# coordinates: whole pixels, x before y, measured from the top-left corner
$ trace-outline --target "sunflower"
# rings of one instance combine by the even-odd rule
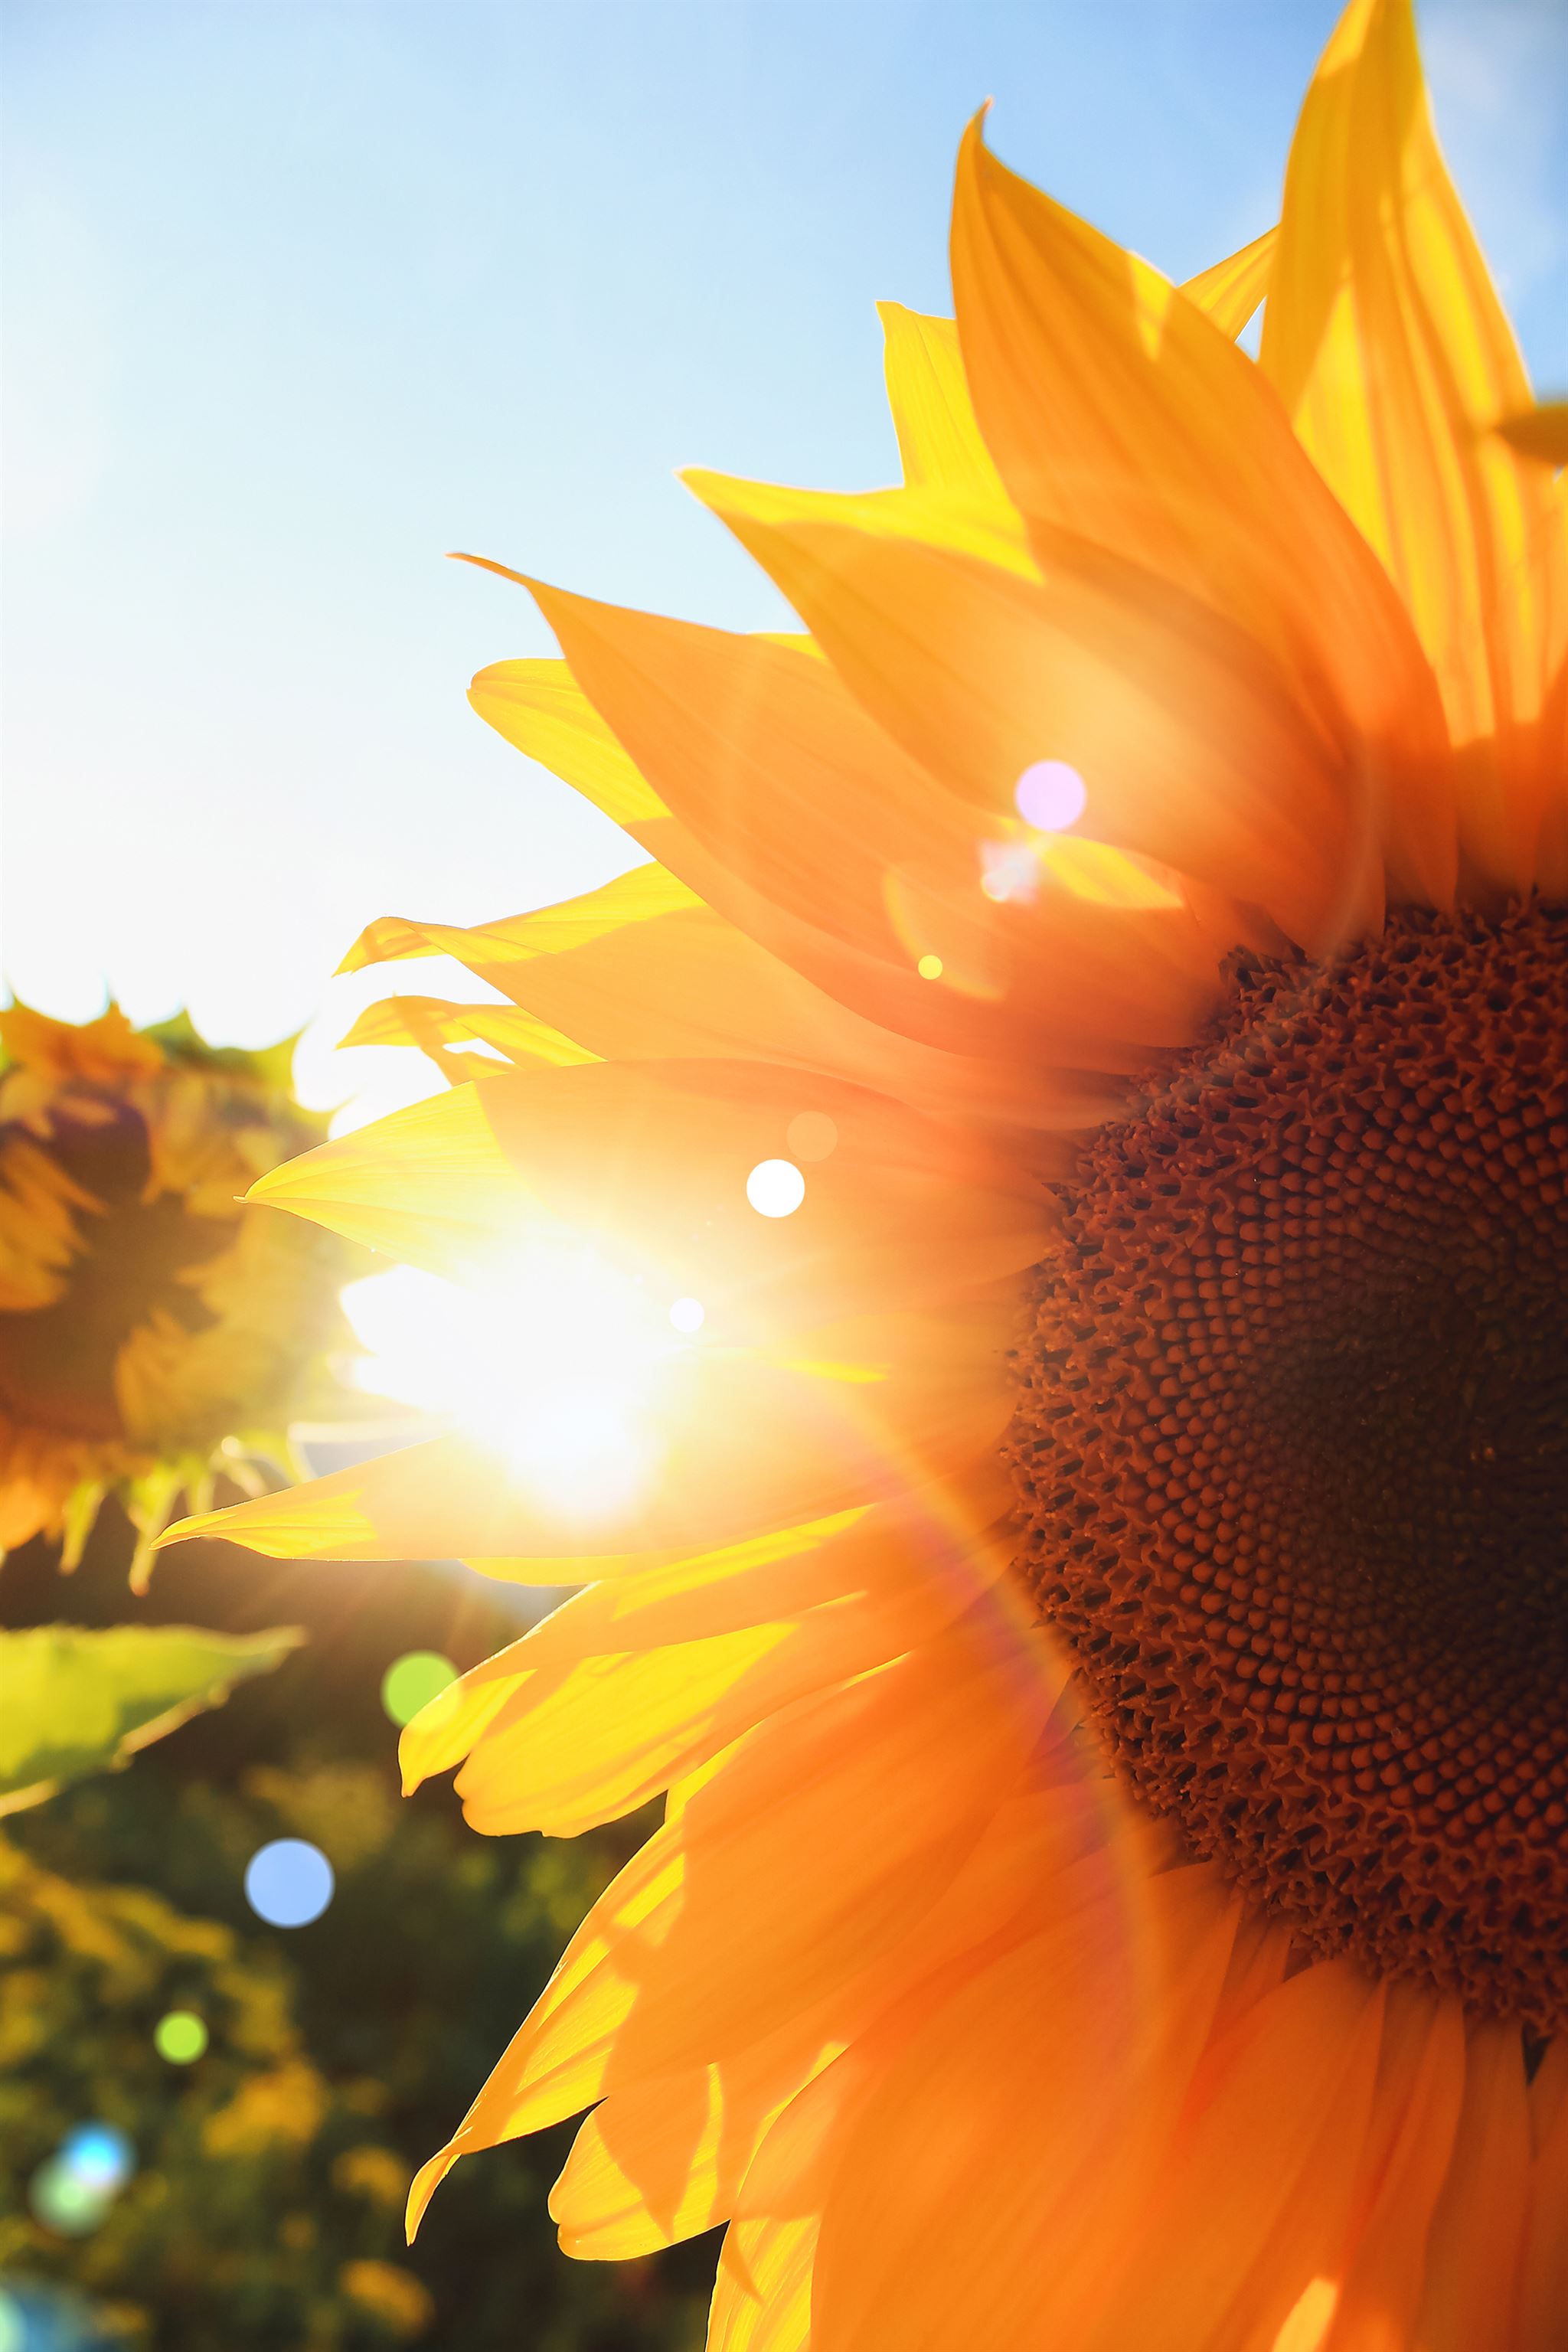
[[[132,1575],[140,1585],[151,1562],[151,1545],[183,1487],[208,1503],[216,1467],[250,1486],[249,1454],[287,1454],[286,1423],[330,1392],[322,1351],[347,1339],[333,1286],[357,1268],[357,1252],[245,1206],[241,1196],[256,1177],[321,1138],[323,1125],[291,1102],[287,1076],[292,1043],[266,1055],[208,1048],[185,1017],[137,1032],[116,1007],[79,1027],[16,1004],[0,1013],[0,1553],[38,1533],[64,1538],[63,1567],[75,1567],[104,1493],[118,1489],[142,1538]]]
[[[791,602],[810,635],[735,636],[529,583],[565,656],[483,670],[479,712],[623,824],[653,860],[583,900],[472,931],[385,921],[353,960],[452,952],[510,1002],[383,1008],[374,1034],[486,1045],[517,1064],[279,1171],[261,1196],[451,1277],[563,1225],[626,1267],[679,1331],[650,1391],[643,1479],[570,1506],[526,1464],[460,1434],[226,1515],[224,1533],[275,1555],[465,1554],[492,1573],[583,1589],[407,1728],[407,1780],[451,1767],[477,1829],[571,1833],[668,1790],[666,1821],[595,1907],[453,2138],[416,2184],[414,2219],[455,2158],[592,2107],[552,2201],[569,2253],[627,2257],[727,2221],[710,2340],[716,2352],[1548,2352],[1568,2326],[1568,546],[1562,487],[1531,443],[1524,370],[1429,128],[1407,0],[1352,0],[1307,95],[1275,232],[1180,289],[1003,168],[973,127],[960,153],[951,247],[957,322],[884,310],[902,487],[858,497],[692,478]],[[1259,358],[1234,339],[1264,302]]]

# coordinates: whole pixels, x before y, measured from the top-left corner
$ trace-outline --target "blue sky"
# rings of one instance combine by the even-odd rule
[[[1273,218],[1288,134],[1335,0],[10,0],[5,12],[5,969],[21,994],[73,1018],[97,1010],[108,984],[139,1020],[186,1002],[216,1038],[260,1043],[318,1013],[309,1083],[326,1086],[321,1046],[379,982],[327,982],[342,949],[377,913],[476,921],[592,886],[628,860],[618,835],[485,730],[462,698],[475,667],[551,645],[521,590],[440,560],[466,546],[592,592],[740,627],[779,625],[773,593],[672,478],[683,462],[846,488],[890,478],[874,299],[946,309],[945,221],[953,150],[967,113],[994,96],[993,142],[1006,159],[1177,276],[1203,266]],[[1568,14],[1551,0],[1429,0],[1420,15],[1440,128],[1542,383],[1568,386]]]

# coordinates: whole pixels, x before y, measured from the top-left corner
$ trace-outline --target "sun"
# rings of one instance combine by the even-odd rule
[[[700,1301],[654,1297],[646,1281],[623,1272],[585,1242],[567,1232],[479,1259],[460,1283],[408,1265],[367,1277],[343,1290],[342,1307],[366,1353],[355,1363],[355,1382],[366,1391],[414,1405],[481,1443],[507,1476],[566,1523],[584,1526],[630,1509],[657,1475],[660,1454],[649,1407],[672,1362],[700,1341]]]

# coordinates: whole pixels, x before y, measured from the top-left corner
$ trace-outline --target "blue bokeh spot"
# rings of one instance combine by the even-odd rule
[[[270,1925],[285,1927],[303,1927],[322,1915],[333,1897],[334,1877],[331,1864],[319,1848],[305,1841],[287,1838],[269,1842],[253,1855],[245,1873],[245,1893],[253,1910]]]

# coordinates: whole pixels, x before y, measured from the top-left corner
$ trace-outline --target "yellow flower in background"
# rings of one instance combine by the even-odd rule
[[[787,595],[810,636],[738,636],[531,585],[565,657],[500,663],[474,681],[480,714],[620,822],[654,861],[584,899],[472,931],[395,920],[372,928],[355,960],[453,952],[508,1003],[379,1007],[355,1035],[486,1046],[517,1064],[291,1163],[260,1196],[398,1255],[490,1317],[485,1412],[431,1444],[223,1516],[222,1532],[276,1556],[464,1555],[491,1574],[584,1589],[407,1727],[407,1780],[451,1767],[477,1829],[572,1833],[668,1790],[667,1821],[595,1906],[455,2137],[416,2184],[414,2218],[454,2158],[592,2107],[552,2201],[568,2252],[627,2257],[728,2221],[709,2340],[723,2352],[1550,2352],[1568,2314],[1568,531],[1551,457],[1497,431],[1531,407],[1522,365],[1429,128],[1407,0],[1352,0],[1307,96],[1277,232],[1180,289],[964,142],[952,228],[956,322],[884,312],[903,486],[859,497],[692,480]],[[1263,301],[1259,359],[1233,340]]]
[[[324,1125],[290,1100],[288,1045],[264,1055],[208,1048],[184,1018],[138,1033],[117,1009],[78,1027],[16,1004],[0,1014],[0,1552],[38,1533],[65,1538],[64,1566],[75,1566],[104,1492],[120,1490],[142,1537],[133,1579],[144,1580],[152,1543],[182,1488],[208,1500],[215,1469],[257,1487],[247,1459],[254,1453],[287,1462],[289,1422],[330,1408],[325,1351],[347,1343],[335,1286],[361,1268],[358,1253],[246,1206],[243,1196],[257,1177],[321,1138]]]

